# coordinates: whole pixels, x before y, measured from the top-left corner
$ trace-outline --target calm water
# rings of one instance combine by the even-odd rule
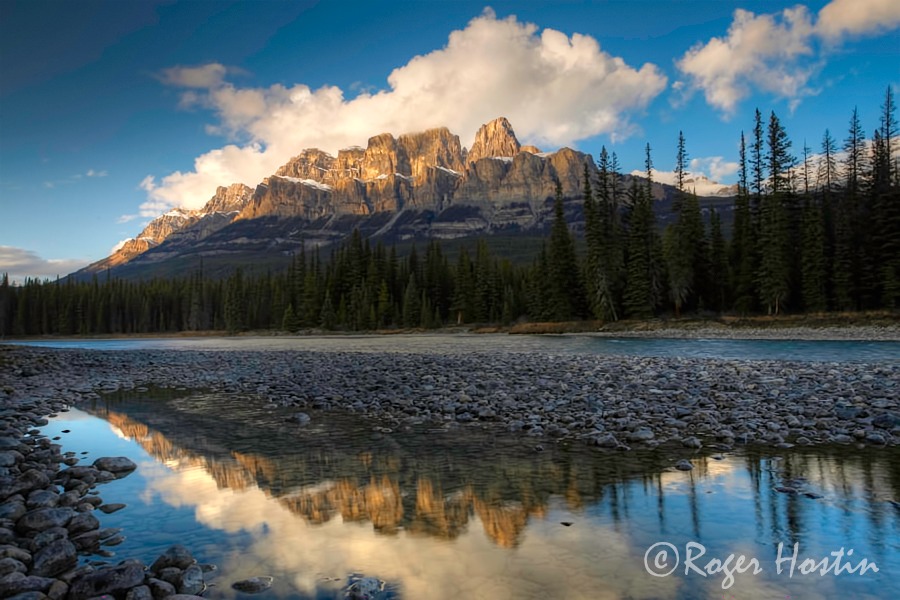
[[[900,453],[898,449],[856,450],[851,448],[779,451],[744,450],[726,454],[686,454],[682,448],[610,455],[578,445],[563,448],[545,440],[543,453],[522,442],[466,430],[374,433],[373,424],[358,417],[315,413],[306,429],[287,424],[284,413],[264,409],[246,397],[153,391],[106,397],[89,407],[60,414],[43,431],[62,438],[63,450],[88,451],[87,462],[101,455],[130,455],[140,466],[134,474],[100,488],[107,502],[127,502],[127,509],[100,517],[104,526],[123,526],[129,539],[116,549],[120,556],[137,556],[149,561],[174,541],[188,544],[202,562],[214,562],[221,568],[210,597],[233,598],[230,582],[250,575],[272,575],[276,581],[267,598],[343,598],[342,589],[353,575],[374,576],[386,583],[380,598],[431,599],[731,599],[900,598],[900,508],[889,501],[900,500]],[[671,543],[683,561],[689,543],[703,544],[707,556],[693,560],[702,569],[713,557],[724,561],[732,554],[757,560],[762,573],[737,575],[733,586],[723,589],[724,575],[685,574],[683,563],[668,577],[652,577],[645,568],[645,553],[657,542]],[[820,560],[841,549],[854,552],[844,563],[855,567],[863,557],[878,565],[878,574],[801,574],[798,569],[805,558]],[[671,468],[679,458],[689,458],[696,468],[689,473]],[[799,553],[792,576],[790,559],[795,542]],[[778,493],[781,485],[794,486],[801,494]],[[664,564],[651,552],[650,567]],[[779,543],[785,560],[777,564]]]
[[[34,346],[107,350],[152,349],[242,350],[331,350],[373,352],[438,352],[543,351],[569,353],[740,359],[760,359],[838,362],[900,360],[900,342],[764,340],[629,338],[610,338],[587,335],[553,335],[541,336],[461,334],[455,335],[415,334],[411,335],[370,336],[363,335],[251,337],[223,338],[111,339],[106,340],[86,339],[16,342]]]

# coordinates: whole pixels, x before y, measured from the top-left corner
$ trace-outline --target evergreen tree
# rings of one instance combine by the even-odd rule
[[[243,272],[239,269],[227,280],[224,304],[224,309],[225,327],[229,333],[234,333],[242,331],[247,328],[245,319],[247,310]]]
[[[579,272],[573,239],[564,216],[563,199],[561,183],[557,180],[553,223],[551,229],[549,249],[549,261],[551,284],[551,318],[556,321],[565,321],[582,316],[582,300],[584,296],[579,276]]]
[[[802,253],[802,270],[801,274],[803,302],[805,310],[813,312],[820,312],[826,310],[826,272],[824,218],[820,205],[807,195],[805,199],[803,214]]]
[[[710,238],[708,263],[710,268],[709,277],[710,286],[708,303],[710,308],[716,311],[722,311],[729,303],[729,288],[728,283],[731,279],[728,258],[727,244],[722,231],[719,213],[714,208],[710,215]]]
[[[633,208],[629,226],[626,268],[626,282],[623,301],[626,315],[631,318],[647,318],[652,316],[657,305],[661,284],[656,278],[658,265],[653,265],[657,255],[655,247],[657,243],[655,228],[655,221],[651,201],[647,193],[648,185],[642,191],[633,177],[631,192]]]
[[[410,274],[403,298],[402,316],[403,320],[403,326],[407,328],[414,328],[420,325],[422,312],[421,295],[414,275]]]
[[[770,118],[768,130],[768,152],[766,156],[768,164],[770,193],[763,198],[760,207],[759,237],[760,241],[760,261],[757,273],[757,280],[761,304],[766,307],[768,314],[779,314],[790,294],[791,282],[791,234],[790,215],[787,208],[786,198],[790,192],[789,173],[793,160],[789,153],[790,142],[774,111]]]
[[[284,312],[281,327],[284,330],[290,332],[295,332],[301,329],[301,323],[294,310],[293,304],[289,303]]]

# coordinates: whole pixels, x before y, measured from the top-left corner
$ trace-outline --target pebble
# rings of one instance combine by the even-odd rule
[[[262,592],[270,588],[273,582],[273,578],[268,576],[256,576],[232,583],[231,587],[237,591],[250,594],[254,594]]]

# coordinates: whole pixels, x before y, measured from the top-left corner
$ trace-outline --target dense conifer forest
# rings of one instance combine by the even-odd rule
[[[483,239],[449,257],[434,239],[400,258],[395,248],[373,243],[356,233],[323,256],[317,248],[295,255],[287,271],[248,277],[238,268],[225,280],[205,276],[202,269],[182,278],[132,281],[100,276],[88,282],[27,280],[14,286],[5,275],[0,282],[0,336],[118,334],[216,330],[259,330],[429,328],[460,324],[509,324],[522,320],[543,321],[644,319],[660,315],[733,313],[741,315],[894,309],[900,308],[900,170],[897,163],[895,101],[888,87],[875,131],[868,139],[855,109],[842,142],[825,130],[819,148],[795,147],[774,111],[766,117],[757,109],[752,130],[740,138],[740,170],[729,240],[716,210],[702,212],[698,199],[685,184],[689,154],[684,136],[679,135],[675,154],[676,194],[674,222],[659,232],[651,192],[653,166],[649,144],[645,153],[646,182],[633,178],[625,189],[616,156],[603,149],[598,158],[599,175],[593,179],[585,167],[584,190],[585,242],[580,253],[564,217],[564,200],[558,188],[552,227],[535,262],[519,266],[493,255]]]

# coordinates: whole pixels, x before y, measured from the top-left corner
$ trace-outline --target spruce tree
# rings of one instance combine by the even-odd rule
[[[561,183],[557,180],[554,207],[554,217],[551,229],[548,259],[551,279],[551,318],[556,321],[564,321],[581,316],[583,294],[574,242],[564,215],[563,198]]]
[[[755,299],[755,261],[756,251],[755,247],[756,237],[754,233],[754,220],[750,204],[750,193],[745,138],[742,131],[740,146],[739,181],[735,204],[731,252],[731,262],[733,266],[732,287],[734,298],[734,307],[740,314],[745,314],[753,310]]]
[[[712,209],[710,216],[710,238],[708,264],[710,268],[709,277],[709,295],[708,304],[710,308],[716,311],[721,311],[729,305],[729,282],[731,278],[728,259],[728,250],[721,226],[721,219],[717,210]]]
[[[806,311],[819,312],[826,310],[826,276],[824,217],[820,205],[808,194],[804,199],[802,238],[802,265],[801,276],[803,304]]]

